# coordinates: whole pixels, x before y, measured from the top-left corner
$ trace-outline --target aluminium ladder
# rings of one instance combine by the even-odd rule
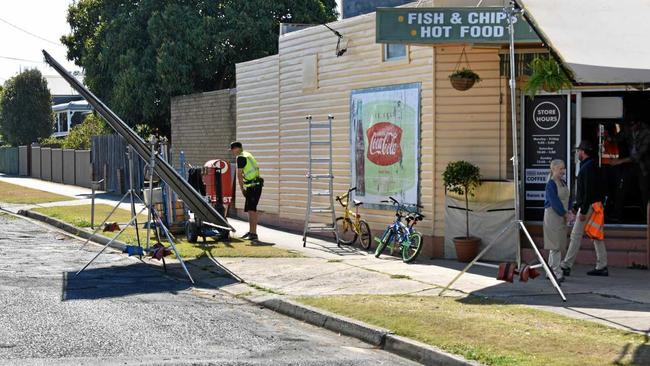
[[[332,157],[333,153],[332,138],[332,126],[333,116],[330,114],[326,123],[313,123],[311,114],[306,117],[308,125],[308,144],[307,203],[303,239],[303,247],[306,246],[307,234],[311,232],[333,232],[338,246],[339,244],[338,235],[336,229],[336,219],[334,207],[333,186],[333,165]],[[312,218],[312,214],[331,214],[331,223],[311,222]],[[313,197],[329,197],[329,206],[322,207],[314,205]],[[314,150],[321,146],[327,146],[328,156],[319,155],[315,157]],[[314,183],[318,181],[327,182],[327,189],[321,190],[314,190]],[[315,170],[323,171],[326,167],[327,173],[315,173]],[[326,133],[319,133],[314,134],[314,131],[326,131]],[[324,154],[322,150],[317,150],[319,154]]]

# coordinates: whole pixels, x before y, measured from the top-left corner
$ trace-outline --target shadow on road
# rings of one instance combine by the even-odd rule
[[[74,272],[63,272],[61,301],[90,299],[113,298],[142,294],[163,293],[176,293],[194,287],[185,274],[179,262],[167,263],[167,271],[163,272],[163,268],[142,262],[135,262],[132,264],[107,267],[88,268],[78,275]],[[197,286],[208,288],[217,288],[237,283],[239,282],[225,270],[217,267],[209,258],[200,258],[185,262]]]

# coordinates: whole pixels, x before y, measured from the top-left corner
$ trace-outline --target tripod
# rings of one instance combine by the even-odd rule
[[[102,222],[101,224],[96,227],[91,235],[78,250],[82,250],[105,224],[108,220],[125,200],[128,196],[130,200],[131,212],[131,219],[122,230],[109,241],[106,245],[107,247],[114,241],[131,225],[133,224],[136,229],[136,236],[139,248],[141,248],[139,233],[138,228],[137,216],[141,214],[146,208],[145,207],[136,213],[136,198],[140,203],[142,201],[135,191],[133,185],[134,185],[133,178],[133,151],[131,147],[127,145],[127,154],[129,177],[129,189],[121,198]],[[93,260],[104,251],[102,250]],[[80,270],[77,274],[87,267],[87,266]],[[139,253],[141,257],[143,253]]]
[[[530,268],[543,268],[547,276],[561,297],[564,302],[566,302],[566,298],[560,287],[554,274],[544,259],[520,217],[520,192],[518,146],[517,128],[516,95],[514,37],[514,17],[522,11],[516,8],[515,0],[511,0],[509,5],[502,10],[506,13],[508,21],[508,27],[510,38],[509,46],[510,62],[510,78],[509,83],[510,91],[513,156],[512,160],[513,168],[513,174],[515,210],[515,219],[505,226],[493,240],[440,292],[441,296],[446,291],[465,273],[474,265],[479,265],[492,268],[498,268],[498,266],[490,263],[485,263],[479,261],[499,240],[504,233],[513,228],[523,231],[540,264],[530,266]],[[519,240],[519,235],[517,235],[516,246],[517,244],[516,264],[517,268],[521,271],[521,250]]]
[[[129,146],[127,153],[129,156],[129,190],[115,206],[109,214],[80,248],[81,249],[96,235],[99,230],[114,213],[127,196],[131,198],[131,220],[109,241],[102,248],[83,268],[76,272],[75,277],[82,272],[92,263],[131,225],[135,225],[138,248],[136,252],[140,257],[146,252],[152,252],[150,247],[151,229],[153,225],[161,230],[170,245],[191,283],[195,283],[175,245],[171,235],[154,206],[153,197],[153,177],[155,173],[155,160],[157,152],[156,146],[159,141],[156,137],[152,136],[149,141],[150,147],[150,159],[147,166],[149,177],[149,198],[146,205],[135,192],[133,188],[133,167],[132,150]],[[144,210],[148,210],[147,234],[146,239],[146,247],[144,251],[140,243],[138,229],[137,218]],[[136,213],[135,206],[135,199],[144,204],[144,206],[140,211]]]

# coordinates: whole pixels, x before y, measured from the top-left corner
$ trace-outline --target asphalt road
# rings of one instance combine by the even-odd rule
[[[72,275],[97,253],[99,247],[91,245],[80,251],[81,242],[46,226],[0,214],[0,364],[5,365],[219,365],[413,365],[411,362],[374,348],[364,343],[280,315],[215,291],[207,292],[191,288],[186,281],[163,276],[161,271],[115,252],[106,252],[87,270],[78,277]]]

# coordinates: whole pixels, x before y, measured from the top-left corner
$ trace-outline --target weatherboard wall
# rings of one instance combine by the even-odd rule
[[[383,45],[375,43],[375,14],[368,14],[329,24],[345,36],[343,46],[348,48],[342,57],[335,56],[336,37],[324,27],[317,26],[281,36],[279,40],[279,55],[237,64],[237,137],[259,160],[265,182],[265,190],[260,204],[266,218],[275,224],[298,229],[304,220],[307,200],[308,134],[306,116],[311,114],[315,121],[324,121],[329,113],[333,115],[335,193],[344,193],[350,185],[350,134],[349,107],[351,91],[355,89],[421,82],[420,171],[420,199],[426,219],[418,227],[429,239],[436,236],[439,244],[444,232],[444,191],[441,178],[442,172],[449,161],[463,159],[471,161],[479,166],[486,179],[505,179],[507,175],[507,141],[509,134],[507,126],[507,84],[499,73],[499,49],[464,46],[470,63],[484,80],[468,91],[460,92],[451,87],[448,76],[456,68],[463,46],[407,46],[407,59],[391,62],[383,61]],[[379,231],[394,218],[391,211],[362,208],[362,216],[369,221],[374,232]],[[240,198],[236,207],[242,208],[244,201]],[[321,216],[323,222],[329,217]],[[325,204],[322,198],[317,203]]]

